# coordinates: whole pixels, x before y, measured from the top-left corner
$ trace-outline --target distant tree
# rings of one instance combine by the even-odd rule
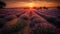
[[[42,9],[42,7],[39,7],[39,9]]]
[[[4,8],[6,5],[6,3],[2,1],[0,1],[0,8]]]
[[[47,7],[43,7],[45,9],[49,9]]]
[[[58,9],[60,9],[60,6],[57,6]]]
[[[32,7],[35,9],[36,9],[36,7]]]

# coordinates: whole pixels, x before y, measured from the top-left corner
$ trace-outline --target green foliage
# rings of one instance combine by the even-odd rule
[[[34,30],[33,31],[31,34],[55,34],[55,32],[49,28],[47,28],[45,29],[39,26],[40,27],[38,27]]]
[[[10,21],[15,18],[12,16],[7,16],[6,20],[7,18],[7,21]]]
[[[56,21],[56,19],[54,18],[48,18],[47,21],[53,23],[57,22]]]
[[[21,15],[19,14],[15,15],[18,17]]]
[[[28,17],[26,16],[24,16],[20,18],[23,18],[21,19],[28,20]]]
[[[27,24],[20,21],[17,21],[17,23],[13,25],[11,25],[10,30],[9,28],[8,33],[15,33],[19,31],[22,31],[26,25]]]
[[[54,34],[56,33],[52,30],[48,28],[43,31],[44,33],[45,34]]]

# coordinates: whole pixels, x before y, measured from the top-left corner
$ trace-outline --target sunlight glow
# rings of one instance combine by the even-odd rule
[[[6,9],[7,8],[12,8],[16,7],[14,8],[19,7],[27,7],[31,8],[36,7],[45,7],[43,6],[47,7],[51,7],[58,6],[59,5],[60,7],[60,5],[56,3],[49,2],[41,1],[33,1],[31,2],[13,2],[7,3]]]
[[[28,3],[28,5],[26,5],[30,8],[33,8],[35,4],[33,3]]]

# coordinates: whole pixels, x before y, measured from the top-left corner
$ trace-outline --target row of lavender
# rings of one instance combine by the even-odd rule
[[[6,34],[12,34],[13,32],[17,34],[16,32],[17,32],[22,29],[26,26],[26,23],[25,23],[28,18],[27,17],[22,17],[24,20],[20,19],[20,17],[22,14],[25,14],[27,11],[23,9],[21,10],[21,9],[2,9],[0,10],[0,28],[2,30],[3,29],[3,34],[7,33]],[[42,11],[42,10],[36,10],[34,12],[40,16],[41,16],[46,19],[48,22],[51,23],[51,24],[56,25],[57,28],[60,28],[59,25],[60,22],[59,22],[59,17],[58,16],[60,15],[58,13],[60,13],[60,10],[44,10]],[[33,32],[29,34],[55,34],[55,32],[52,32],[50,29],[43,30],[39,25],[37,28],[35,28],[35,30],[33,30]],[[10,27],[11,29],[10,30],[9,29],[6,29],[4,27],[5,26],[6,22],[8,22],[16,18],[18,18],[17,24],[13,25],[12,27]],[[39,22],[39,23],[37,23],[38,24],[41,22],[37,20],[35,22],[33,22],[35,20],[35,18],[33,18],[33,17],[31,18],[32,20],[31,21],[30,27],[34,28],[36,23],[35,22],[37,21],[37,22]],[[20,20],[22,23],[20,23]],[[43,31],[41,32],[42,29]],[[58,15],[57,17],[56,15]],[[0,32],[2,34],[2,32]],[[51,14],[51,13],[53,13]],[[56,21],[58,21],[56,22]],[[49,13],[50,13],[50,14]],[[57,13],[57,14],[56,13]],[[53,15],[54,14],[54,15]]]

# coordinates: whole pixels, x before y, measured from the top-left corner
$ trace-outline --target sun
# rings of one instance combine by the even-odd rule
[[[28,3],[28,7],[33,8],[34,7],[34,3]]]

